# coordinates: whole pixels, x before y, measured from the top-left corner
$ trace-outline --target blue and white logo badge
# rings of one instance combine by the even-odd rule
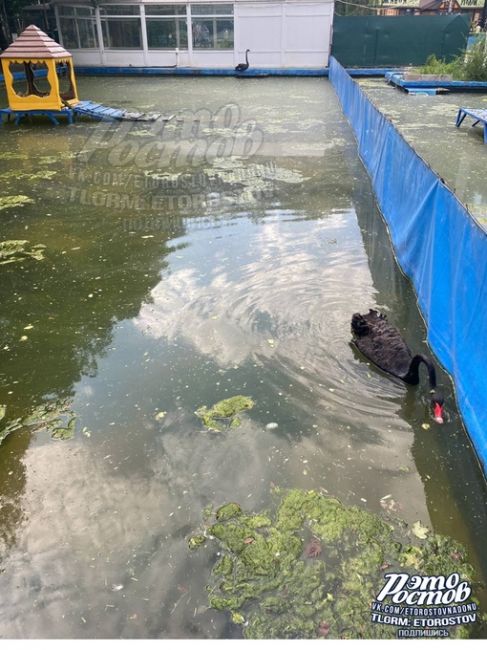
[[[456,573],[445,576],[423,576],[404,573],[388,573],[384,575],[385,584],[372,604],[371,611],[371,621],[378,624],[398,626],[397,637],[449,637],[448,627],[475,623],[477,619],[477,604],[468,600],[472,593],[471,585]]]

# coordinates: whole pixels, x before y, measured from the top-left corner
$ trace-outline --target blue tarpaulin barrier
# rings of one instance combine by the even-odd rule
[[[396,256],[403,270],[412,280],[427,327],[429,344],[454,381],[459,408],[465,424],[484,469],[487,474],[487,411],[484,400],[487,393],[487,235],[454,194],[405,140],[395,127],[372,103],[340,64],[332,57],[330,63],[330,78],[357,139],[359,154],[369,173],[379,206],[388,225]]]

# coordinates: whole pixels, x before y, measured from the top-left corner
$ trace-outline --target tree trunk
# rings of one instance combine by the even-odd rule
[[[5,49],[12,42],[12,38],[9,25],[9,20],[7,15],[6,6],[5,0],[0,0],[0,49]]]

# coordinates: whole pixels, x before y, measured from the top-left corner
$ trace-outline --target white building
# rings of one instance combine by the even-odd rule
[[[211,2],[176,0],[69,0],[54,0],[56,16],[61,44],[73,54],[75,64],[81,66],[116,66],[218,68],[231,68],[244,61],[246,48],[250,50],[249,59],[252,68],[322,68],[327,66],[331,40],[334,0],[226,0],[213,0]]]

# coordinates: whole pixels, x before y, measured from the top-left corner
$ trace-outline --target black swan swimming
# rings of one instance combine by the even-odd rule
[[[235,67],[235,71],[240,72],[246,71],[249,67],[248,54],[250,51],[248,48],[245,52],[246,63],[240,63]]]
[[[354,336],[353,342],[360,352],[381,369],[390,374],[401,379],[408,384],[417,385],[419,381],[419,367],[422,362],[428,370],[429,383],[431,390],[431,403],[435,421],[443,424],[443,407],[444,399],[440,392],[436,390],[436,374],[435,367],[429,359],[421,355],[412,356],[411,352],[397,329],[388,323],[386,316],[370,308],[368,315],[356,313],[352,316],[351,327]]]

